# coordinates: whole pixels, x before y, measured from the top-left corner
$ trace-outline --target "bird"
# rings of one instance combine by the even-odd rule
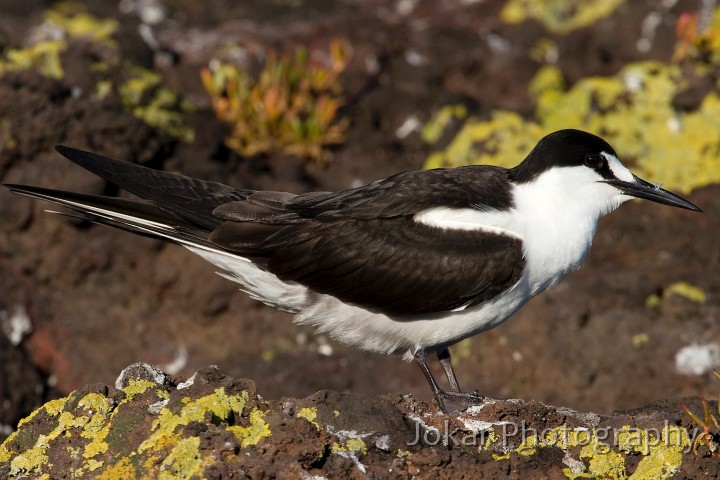
[[[359,187],[335,192],[292,193],[243,189],[153,169],[65,146],[56,146],[57,152],[81,167],[139,197],[135,199],[95,195],[16,184],[5,184],[11,192],[66,206],[70,215],[181,245],[222,270],[218,272],[260,302],[295,315],[295,323],[308,325],[340,342],[371,352],[398,356],[418,364],[441,411],[449,413],[449,404],[471,405],[484,402],[478,391],[463,392],[453,369],[449,346],[501,324],[538,294],[558,284],[569,273],[580,267],[590,248],[600,218],[633,197],[698,212],[702,209],[680,196],[639,178],[623,165],[614,149],[604,139],[582,130],[563,129],[543,137],[520,164],[510,169],[486,164],[396,173]],[[442,388],[427,365],[433,354],[437,356],[450,388]]]

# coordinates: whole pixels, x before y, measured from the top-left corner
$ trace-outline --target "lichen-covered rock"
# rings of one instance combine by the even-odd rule
[[[164,373],[148,365],[134,364],[123,370],[115,387],[91,385],[48,403],[31,414],[0,447],[0,478],[54,479],[59,478],[103,479],[246,478],[403,478],[512,477],[522,471],[522,478],[591,478],[636,479],[693,478],[698,469],[720,475],[716,458],[692,453],[691,444],[699,432],[680,412],[675,402],[660,403],[639,410],[606,417],[546,406],[535,402],[493,400],[448,416],[407,396],[372,398],[326,391],[301,399],[266,401],[256,393],[254,382],[226,377],[213,366],[199,371],[186,381],[174,385]],[[700,408],[689,399],[690,408]]]

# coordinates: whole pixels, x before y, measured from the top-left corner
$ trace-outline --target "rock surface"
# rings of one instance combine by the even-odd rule
[[[114,387],[98,384],[90,385],[44,405],[21,422],[18,430],[0,446],[0,477],[36,479],[239,478],[571,478],[653,479],[719,477],[720,463],[703,447],[693,454],[691,445],[699,431],[679,409],[677,401],[662,402],[630,411],[603,416],[519,400],[492,400],[451,415],[440,414],[436,407],[405,396],[367,397],[324,390],[303,399],[264,400],[252,381],[225,376],[214,366],[204,368],[183,382],[175,383],[166,374],[146,364],[134,364],[123,370]],[[700,408],[697,399],[682,399],[691,408]]]

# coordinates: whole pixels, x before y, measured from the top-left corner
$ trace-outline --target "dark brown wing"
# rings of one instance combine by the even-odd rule
[[[386,219],[356,220],[350,219],[330,222],[310,221],[284,226],[262,226],[240,223],[225,223],[211,234],[210,240],[223,248],[249,256],[283,280],[297,282],[346,302],[391,315],[411,315],[455,310],[488,300],[518,281],[524,266],[522,243],[518,238],[479,231],[450,231],[415,223],[410,216]],[[247,242],[251,238],[263,240]]]
[[[65,204],[81,212],[88,212],[92,220],[182,243],[202,244],[209,242],[228,253],[245,255],[282,279],[301,283],[319,292],[332,295],[343,301],[395,315],[409,315],[453,310],[485,301],[518,281],[524,266],[521,240],[480,230],[472,231],[444,230],[415,223],[413,217],[417,212],[434,207],[505,209],[512,201],[507,181],[507,170],[496,167],[476,166],[429,171],[406,172],[388,177],[359,188],[333,193],[322,192],[300,195],[278,192],[256,192],[154,170],[65,147],[58,147],[59,152],[90,171],[145,199],[151,203],[108,200],[63,192],[36,192],[21,186],[12,186],[16,191]],[[160,223],[173,228],[156,228],[147,221]],[[111,212],[118,210],[124,216],[116,218]]]

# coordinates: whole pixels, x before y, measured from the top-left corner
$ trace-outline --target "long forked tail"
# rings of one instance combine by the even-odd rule
[[[81,218],[92,222],[111,226],[135,233],[203,250],[217,251],[217,247],[207,240],[207,232],[171,213],[163,211],[149,201],[91,195],[25,185],[4,184],[11,192],[37,199],[53,202],[72,210],[75,214],[52,211],[48,211]]]
[[[255,298],[271,306],[295,313],[301,310],[304,303],[306,288],[292,282],[286,283],[251,261],[243,254],[222,247],[210,240],[211,233],[228,220],[213,214],[218,206],[245,200],[259,194],[267,203],[291,195],[277,192],[268,199],[268,192],[256,192],[249,190],[239,190],[223,184],[195,179],[101,156],[88,152],[60,146],[56,150],[73,162],[106,180],[140,197],[139,200],[91,195],[25,185],[9,184],[3,185],[12,192],[33,198],[53,202],[69,209],[74,213],[52,212],[76,217],[182,245],[225,271],[222,275],[242,285],[242,289]]]
[[[56,150],[71,161],[104,179],[140,197],[138,200],[91,195],[24,185],[9,184],[3,185],[15,193],[60,204],[74,211],[76,216],[97,223],[103,224],[181,244],[206,250],[219,251],[208,238],[210,232],[223,222],[211,214],[218,205],[231,201],[245,198],[249,192],[240,190],[218,183],[199,180],[172,173],[147,168],[130,162],[120,161],[88,152],[64,146],[57,146]]]
[[[149,168],[129,162],[116,160],[92,153],[64,146],[57,146],[56,150],[71,161],[98,176],[145,200],[152,202],[163,211],[172,213],[192,225],[206,229],[216,228],[222,221],[212,215],[213,210],[218,206],[229,202],[246,199],[252,190],[239,190],[224,184],[196,179],[177,174]]]

